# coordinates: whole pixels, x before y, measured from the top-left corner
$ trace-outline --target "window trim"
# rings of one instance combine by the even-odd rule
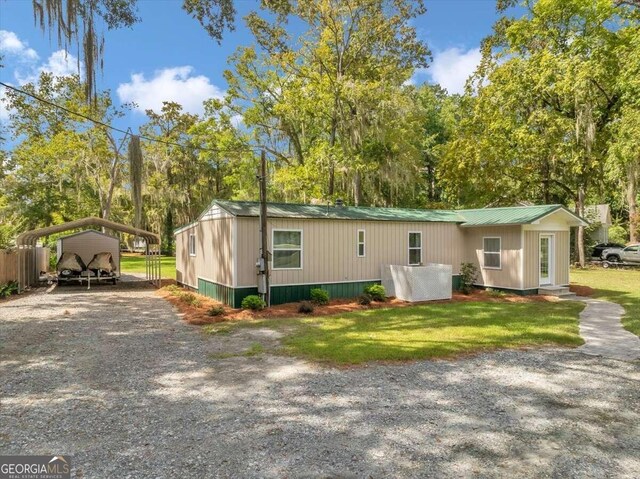
[[[423,259],[423,236],[422,231],[409,231],[407,237],[408,255],[407,262],[409,266],[420,266],[424,264]],[[420,251],[420,263],[411,263],[411,250],[417,250],[418,248]],[[410,243],[411,234],[419,234],[420,238],[420,247],[411,247],[411,241]]]
[[[482,269],[493,270],[502,270],[502,240],[501,236],[487,236],[482,239],[483,243],[482,246],[483,246],[482,250],[483,254],[482,259]],[[499,242],[499,247],[497,252],[492,251],[488,252],[485,249],[485,239],[497,239]],[[499,260],[499,266],[495,267],[496,266],[485,266],[485,254],[497,255]]]
[[[366,230],[362,229],[358,229],[356,235],[356,253],[357,257],[362,258],[366,257]],[[361,244],[363,248],[363,254],[360,254],[360,246]],[[363,239],[361,243],[360,239],[360,235],[361,231],[363,235]]]
[[[197,255],[196,240],[196,234],[194,233],[189,233],[188,240],[188,248],[189,256],[192,257],[196,257]]]
[[[303,254],[304,242],[303,229],[274,228],[272,227],[271,244],[272,250],[271,254],[272,270],[282,271],[289,270],[303,270],[303,261],[304,257]],[[276,251],[300,251],[300,267],[296,268],[287,267],[285,268],[279,267],[275,267],[275,263],[273,259],[276,250],[275,245],[275,232],[300,232],[300,245],[299,249],[293,248],[283,249],[279,249]]]

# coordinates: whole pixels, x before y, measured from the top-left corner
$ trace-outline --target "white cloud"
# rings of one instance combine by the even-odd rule
[[[6,97],[6,89],[1,87],[0,92],[0,123],[3,123],[7,121],[9,116],[9,112],[7,108],[4,100]]]
[[[8,70],[13,69],[14,84],[21,85],[37,81],[41,72],[48,72],[56,76],[66,76],[78,73],[78,58],[71,54],[67,54],[64,50],[58,50],[52,53],[44,62],[40,62],[40,57],[33,49],[29,48],[26,42],[21,41],[15,33],[0,29],[0,53],[6,55],[4,67]],[[6,89],[2,88],[0,92],[0,123],[7,123],[10,112],[7,108],[4,100],[6,96]],[[84,68],[81,61],[80,70],[82,76]],[[5,82],[11,84],[5,78]]]
[[[74,55],[67,53],[63,50],[58,50],[50,55],[46,63],[40,66],[39,70],[40,72],[44,71],[49,72],[56,76],[64,76],[76,74],[78,73],[78,60]],[[81,63],[80,70],[82,73],[83,67]]]
[[[78,59],[73,55],[62,50],[57,50],[48,57],[47,61],[36,67],[29,68],[26,72],[16,69],[14,73],[16,80],[19,84],[23,84],[36,81],[41,72],[48,72],[56,76],[66,76],[78,73]],[[80,67],[81,75],[83,75],[83,66],[81,62]]]
[[[236,128],[238,128],[242,125],[244,121],[244,117],[240,114],[235,114],[237,115],[233,115],[230,119],[231,124]]]
[[[59,50],[52,53],[44,63],[39,64],[36,62],[30,65],[16,65],[13,72],[15,79],[15,84],[20,85],[36,82],[41,72],[47,72],[51,73],[55,76],[66,76],[78,73],[78,60],[74,55],[68,54],[63,50]],[[7,123],[10,112],[7,108],[3,99],[6,98],[5,88],[0,91],[0,123]],[[14,41],[11,36],[9,44]],[[83,69],[83,65],[81,63],[81,73]],[[35,59],[39,58],[36,53]]]
[[[0,30],[0,53],[13,56],[23,61],[36,61],[39,57],[35,50],[29,48],[27,43],[20,40],[18,36],[13,32],[5,30]]]
[[[182,66],[159,70],[155,72],[152,78],[148,79],[141,73],[132,75],[129,83],[120,84],[116,91],[122,102],[133,102],[137,104],[137,110],[143,112],[148,109],[160,111],[163,101],[173,101],[181,104],[186,112],[201,114],[203,110],[203,101],[212,98],[222,98],[224,93],[221,89],[211,83],[209,78],[202,75],[192,76],[193,66]]]
[[[465,51],[457,47],[453,47],[434,54],[434,62],[429,69],[417,69],[410,83],[416,83],[416,77],[420,76],[429,75],[434,83],[438,83],[450,93],[463,93],[466,81],[475,70],[479,64],[481,59],[481,53],[479,48],[475,48]]]

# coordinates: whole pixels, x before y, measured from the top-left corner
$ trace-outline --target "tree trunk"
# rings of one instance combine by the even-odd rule
[[[335,190],[335,168],[333,162],[330,164],[329,171],[329,178],[328,193],[329,197],[333,197]]]
[[[632,162],[627,168],[627,199],[629,210],[629,220],[630,242],[634,243],[638,242],[640,226],[640,217],[638,216],[637,201],[638,165]]]
[[[360,205],[362,201],[362,189],[361,182],[362,182],[360,170],[355,172],[354,183],[354,200],[355,206],[360,206]]]
[[[583,225],[578,227],[577,241],[577,245],[578,259],[580,267],[584,268],[586,263],[585,254],[585,229]],[[576,207],[579,216],[584,217],[584,207],[585,195],[584,188],[581,186],[578,191],[578,196],[577,200]]]
[[[329,176],[328,194],[331,198],[334,194],[335,190],[335,169],[333,153],[333,148],[335,144],[336,140],[337,128],[337,121],[335,117],[335,111],[332,119],[331,126],[329,146],[331,151],[330,155]],[[336,108],[334,105],[334,109]]]
[[[102,213],[104,219],[108,220],[110,216],[113,197],[118,176],[120,160],[120,151],[125,142],[126,139],[129,134],[130,130],[127,130],[127,133],[119,145],[115,139],[110,134],[106,135],[113,149],[114,156],[109,173],[109,177],[110,183],[106,199],[106,203]]]
[[[550,167],[548,159],[545,162],[543,172],[544,176],[543,181],[543,190],[544,204],[550,204]]]
[[[172,210],[171,208],[168,208],[165,218],[165,239],[166,255],[173,255],[173,232],[174,226]]]
[[[110,180],[109,189],[107,195],[105,207],[103,213],[103,218],[108,220],[110,216],[111,209],[113,196],[116,184],[117,176],[117,170],[118,164],[119,154],[116,154],[110,170]]]

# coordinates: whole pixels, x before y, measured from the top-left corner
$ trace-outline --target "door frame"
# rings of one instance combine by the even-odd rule
[[[555,233],[545,233],[541,232],[539,235],[538,246],[538,278],[539,286],[554,286],[555,284]],[[545,237],[549,239],[548,245],[549,249],[548,255],[549,281],[548,283],[542,283],[542,278],[540,273],[541,269],[541,262],[542,254],[541,256],[542,238]]]

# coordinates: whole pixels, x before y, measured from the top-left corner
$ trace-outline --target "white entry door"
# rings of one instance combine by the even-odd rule
[[[554,255],[553,235],[547,235],[541,234],[540,237],[539,266],[539,282],[540,286],[550,285],[554,285],[554,273],[553,269],[554,261],[553,255]]]

